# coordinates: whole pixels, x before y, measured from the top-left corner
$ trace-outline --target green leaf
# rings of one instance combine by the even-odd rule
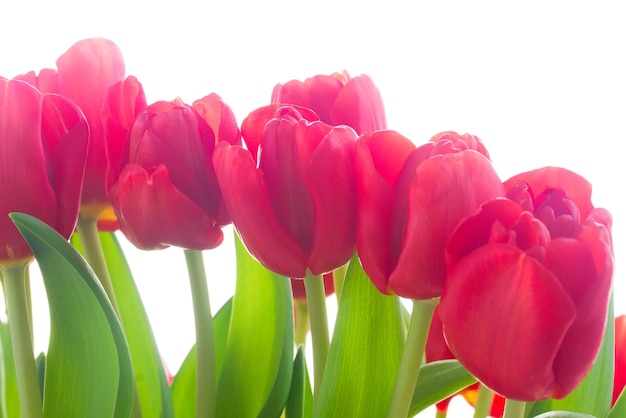
[[[268,414],[266,401],[273,398],[272,405],[277,406],[280,402],[274,395],[276,381],[281,377],[285,357],[292,358],[293,353],[287,355],[285,348],[293,350],[292,328],[293,314],[291,290],[289,281],[285,278],[268,271],[249,255],[237,236],[235,236],[237,267],[236,291],[233,300],[232,315],[224,360],[218,382],[218,390],[217,415],[221,417],[256,418],[262,410]],[[282,402],[286,402],[286,393]],[[279,411],[273,416],[280,416]]]
[[[142,418],[173,418],[174,413],[170,390],[160,354],[144,307],[127,262],[118,241],[113,233],[100,233],[100,238],[107,265],[110,275],[130,352],[142,414]]]
[[[257,417],[262,418],[274,418],[279,416],[285,405],[288,398],[292,380],[293,364],[294,325],[292,313],[285,316],[286,323],[285,330],[285,335],[282,346],[283,347],[282,356],[280,361],[279,370],[271,392],[263,408]],[[287,305],[292,306],[290,300]]]
[[[189,352],[175,376],[171,389],[174,408],[176,418],[195,418],[196,390],[196,363],[195,346],[193,346]],[[214,317],[213,321],[216,359],[216,376],[219,376],[224,356],[225,348],[232,309],[232,297],[220,309]]]
[[[612,399],[614,356],[614,326],[613,297],[611,297],[605,334],[602,346],[593,366],[585,378],[577,388],[567,396],[561,400],[551,399],[536,402],[530,413],[531,417],[550,411],[568,411],[588,414],[598,417],[607,417],[609,413]]]
[[[0,349],[1,353],[0,360],[0,396],[1,400],[0,407],[0,418],[20,417],[20,408],[15,367],[9,326],[8,322],[0,321]]]
[[[402,353],[404,325],[399,301],[397,297],[383,295],[373,285],[363,270],[355,255],[350,262],[344,283],[328,358],[315,410],[315,418],[346,417],[377,418],[385,416],[391,396]]]
[[[617,399],[608,417],[609,418],[621,418],[626,417],[626,390],[622,390],[621,394]]]
[[[410,407],[410,415],[412,416],[460,391],[476,382],[476,379],[456,360],[442,360],[422,365]]]
[[[285,410],[285,418],[313,418],[313,398],[309,375],[307,370],[305,353],[304,348],[300,346],[296,355],[294,362],[291,386],[289,395]]]
[[[45,224],[29,215],[15,213],[10,216],[33,251],[41,270],[47,294],[50,313],[50,337],[46,363],[44,409],[44,417],[56,418],[60,417],[129,418],[133,401],[133,378],[130,357],[124,334],[112,306],[89,266],[75,249],[55,231]]]

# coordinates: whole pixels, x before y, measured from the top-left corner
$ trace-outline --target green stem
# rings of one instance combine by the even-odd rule
[[[295,300],[294,303],[295,313],[296,311],[295,326],[294,339],[296,346],[305,345],[308,332],[309,328],[309,314],[308,305],[306,301],[300,300]]]
[[[474,408],[474,413],[473,418],[484,418],[488,417],[491,410],[491,406],[494,398],[494,394],[492,390],[485,386],[481,383],[478,388],[478,394]]]
[[[12,344],[21,410],[23,418],[42,418],[42,402],[40,394],[32,341],[25,284],[24,280],[26,264],[4,267],[4,273],[6,289],[7,308]]]
[[[30,336],[34,347],[34,330],[33,321],[32,300],[31,283],[30,276],[30,272],[29,265],[26,265],[24,272],[24,284],[28,316],[29,324],[30,332],[31,330]]]
[[[193,250],[184,250],[189,275],[194,314],[196,338],[196,418],[214,418],[216,414],[216,397],[217,387],[216,376],[214,332],[204,263],[201,251]]]
[[[90,218],[79,216],[76,229],[81,239],[82,246],[87,261],[94,271],[105,291],[118,317],[121,318],[117,301],[103,251],[97,228],[97,218]]]
[[[307,269],[307,274],[304,280],[308,306],[310,317],[311,336],[312,342],[314,374],[314,398],[316,399],[318,395],[324,372],[330,344],[325,295],[322,277],[314,275]]]
[[[439,298],[427,300],[413,300],[413,306],[411,319],[395,384],[386,418],[395,418],[408,416],[410,406],[419,374],[428,334],[434,311],[439,301]]]
[[[444,410],[442,410],[436,409],[436,413],[435,417],[438,418],[446,418],[447,416],[447,408]]]
[[[505,405],[504,418],[524,418],[525,413],[525,409],[526,403],[522,401],[513,400],[511,399],[506,399]]]

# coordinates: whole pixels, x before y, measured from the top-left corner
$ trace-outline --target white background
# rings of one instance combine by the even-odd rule
[[[368,73],[382,92],[389,126],[420,144],[442,130],[474,133],[484,141],[503,180],[517,173],[547,165],[561,165],[584,175],[594,186],[594,205],[608,208],[614,214],[615,276],[616,313],[626,314],[626,288],[622,276],[621,261],[625,258],[623,125],[626,118],[626,27],[620,2],[511,2],[309,1],[180,1],[24,2],[3,2],[0,8],[0,75],[8,77],[54,65],[56,58],[81,38],[103,36],[116,42],[124,54],[128,75],[135,75],[143,83],[149,102],[179,96],[188,103],[215,91],[233,108],[239,122],[253,109],[268,103],[275,83],[345,70],[354,75]],[[164,359],[175,372],[194,339],[192,312],[182,250],[173,248],[157,252],[142,252],[124,244]],[[205,252],[213,312],[217,310],[233,291],[232,229],[226,229],[226,242],[219,249]],[[38,308],[36,346],[43,350],[47,341],[44,302]]]

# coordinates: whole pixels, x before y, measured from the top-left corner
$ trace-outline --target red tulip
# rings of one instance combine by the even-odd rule
[[[225,208],[215,176],[212,159],[216,142],[223,141],[234,144],[240,144],[239,132],[226,127],[236,126],[234,115],[217,95],[212,94],[190,106],[178,100],[171,102],[157,102],[149,106],[138,116],[124,145],[118,170],[109,193],[110,198],[122,231],[133,244],[142,249],[155,249],[173,245],[189,249],[200,250],[214,248],[222,242],[223,236],[221,227],[230,223],[230,217]],[[206,121],[197,110],[206,111],[205,105],[211,109],[211,113],[221,117]]]
[[[445,278],[444,248],[448,238],[460,220],[476,211],[481,204],[491,198],[504,195],[504,188],[488,158],[478,151],[485,150],[478,138],[471,136],[464,137],[449,132],[435,136],[432,141],[417,148],[406,138],[393,131],[379,131],[372,134],[363,134],[357,143],[356,164],[358,200],[357,213],[357,248],[363,268],[379,290],[386,294],[394,294],[413,299],[430,299],[441,295]]]
[[[251,254],[270,270],[289,277],[305,278],[307,268],[314,274],[319,275],[335,269],[346,263],[354,252],[355,183],[353,169],[354,147],[357,135],[351,128],[344,126],[334,127],[318,121],[309,122],[294,107],[281,107],[276,110],[274,117],[265,124],[259,141],[258,152],[223,143],[217,145],[214,159],[217,177],[228,209],[232,216],[233,223]]]
[[[292,80],[284,84],[275,85],[272,95],[272,103],[291,104],[309,108],[319,115],[321,121],[331,125],[339,125],[344,124],[350,126],[359,134],[387,128],[384,107],[380,93],[369,76],[363,75],[352,78],[345,72],[328,75],[317,75],[304,81]]]
[[[564,397],[576,387],[592,366],[602,341],[606,323],[609,295],[612,282],[613,259],[610,231],[610,215],[604,209],[594,209],[590,199],[591,187],[585,179],[570,171],[558,168],[544,168],[519,175],[505,182],[508,199],[497,199],[484,204],[479,213],[464,220],[456,229],[446,247],[448,274],[440,306],[440,313],[447,342],[453,354],[469,371],[486,385],[505,397],[525,401]]]
[[[105,149],[105,134],[101,117],[103,105],[111,86],[124,78],[125,66],[121,52],[115,43],[105,38],[92,38],[82,40],[76,43],[57,59],[57,71],[45,69],[40,72],[39,77],[31,73],[19,77],[32,83],[44,92],[58,93],[74,101],[82,110],[89,124],[90,136],[81,205],[81,215],[88,217],[97,217],[110,205],[105,190],[105,179],[107,164]]]
[[[626,315],[622,315],[615,318],[615,356],[614,379],[612,402],[614,405],[626,385]]]
[[[12,212],[23,212],[38,218],[55,229],[67,239],[72,232],[77,220],[89,135],[87,123],[79,109],[64,97],[51,94],[43,94],[28,83],[0,78],[0,264],[21,263],[32,257],[32,252],[8,216]]]
[[[306,292],[303,280],[299,279],[291,279],[292,293],[294,299],[299,300],[306,301]],[[325,294],[327,297],[334,293],[334,288],[333,273],[331,272],[323,275],[323,279]]]

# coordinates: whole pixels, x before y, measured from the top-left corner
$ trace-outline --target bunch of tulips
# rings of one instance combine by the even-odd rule
[[[276,84],[266,105],[251,111],[239,124],[232,109],[214,92],[188,104],[179,99],[148,102],[139,78],[126,75],[122,54],[113,41],[99,38],[81,40],[57,58],[56,67],[0,80],[0,261],[9,322],[2,326],[1,417],[375,417],[405,418],[436,404],[438,417],[444,417],[451,397],[460,393],[475,406],[475,417],[584,416],[626,417],[626,400],[618,398],[626,380],[624,317],[614,320],[612,304],[613,255],[610,212],[591,204],[592,185],[579,174],[562,167],[542,167],[502,180],[492,165],[486,146],[475,135],[442,132],[423,142],[388,128],[381,94],[369,76],[338,73]],[[168,377],[118,239],[121,235],[141,250],[183,248],[187,263],[196,329],[196,343],[178,372]],[[222,245],[224,226],[232,224],[236,233],[237,278],[234,297],[216,312],[211,311],[202,252]],[[42,272],[50,307],[51,334],[48,352],[34,356],[28,270],[34,259]],[[325,298],[334,293],[337,298],[337,320],[329,324]],[[303,355],[309,331],[313,364]]]

